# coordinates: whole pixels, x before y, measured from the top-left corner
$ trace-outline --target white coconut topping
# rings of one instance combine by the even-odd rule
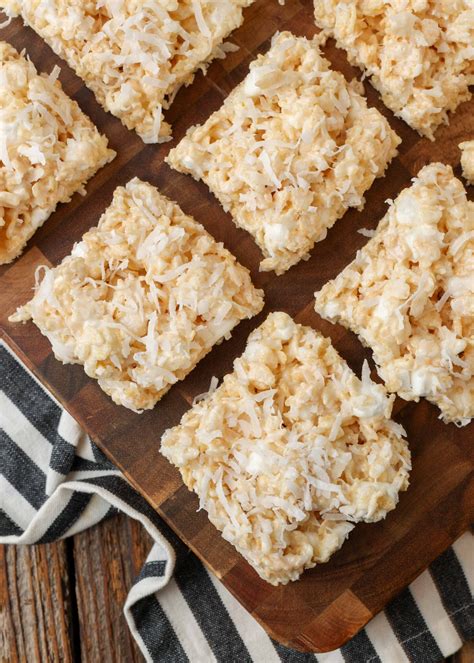
[[[434,130],[448,119],[447,111],[454,111],[459,104],[472,96],[467,86],[474,84],[474,7],[471,0],[314,0],[316,24],[323,29],[324,35],[334,37],[338,46],[346,50],[350,62],[361,67],[370,77],[372,83],[381,95],[385,105],[421,134],[432,139]]]
[[[375,234],[375,230],[363,227],[363,228],[358,229],[357,232],[363,236],[368,238],[372,238]]]
[[[359,335],[363,343],[372,349],[379,372],[389,391],[398,393],[404,399],[418,401],[422,396],[439,406],[443,421],[466,425],[474,415],[474,203],[468,201],[462,183],[454,177],[450,166],[431,164],[421,170],[411,186],[401,192],[381,221],[375,235],[336,279],[326,284],[316,295],[316,309],[319,314],[333,322],[339,322]]]
[[[473,186],[474,186],[474,140],[466,141],[459,144],[459,148],[461,149],[461,164],[463,175],[467,182]]]
[[[224,57],[227,49],[222,43],[229,33],[241,25],[243,18],[242,9],[255,0],[142,0],[138,3],[134,0],[92,0],[86,3],[73,0],[1,0],[1,6],[9,16],[21,15],[26,24],[32,27],[60,57],[64,58],[94,93],[102,106],[120,119],[127,128],[135,129],[146,144],[170,140],[171,127],[163,119],[162,110],[168,108],[180,87],[191,83],[197,69],[205,70],[209,62],[215,57]]]
[[[175,149],[171,150],[166,160],[174,168],[205,181],[237,225],[251,233],[265,257],[259,268],[280,274],[306,256],[316,242],[325,238],[328,229],[351,207],[363,208],[363,195],[377,177],[382,176],[388,164],[395,154],[399,139],[382,115],[375,109],[367,107],[366,100],[347,82],[342,74],[331,70],[328,61],[321,56],[317,40],[308,40],[286,32],[275,36],[268,54],[261,55],[251,64],[248,76],[226,99],[222,107],[201,126],[192,127]]]
[[[83,114],[78,105],[65,94],[57,78],[59,70],[56,66],[50,74],[38,74],[33,64],[6,42],[0,41],[0,264],[10,262],[20,254],[29,239],[55,209],[59,202],[68,202],[76,191],[84,193],[84,185],[93,174],[115,156],[115,152],[107,148],[107,138],[99,133],[88,117]]]
[[[286,313],[273,313],[249,336],[245,352],[234,363],[234,372],[225,377],[221,386],[184,415],[179,425],[167,431],[162,438],[161,451],[180,471],[187,486],[198,494],[201,508],[206,509],[210,520],[249,562],[264,579],[275,585],[297,579],[304,570],[327,560],[342,544],[356,521],[378,521],[397,505],[399,491],[407,488],[410,463],[408,447],[402,436],[403,429],[389,419],[393,397],[388,398],[383,387],[372,382],[366,365],[361,382],[334,349],[329,340],[310,328],[297,325]]]
[[[115,402],[136,411],[151,408],[175,382],[184,378],[213,345],[230,336],[230,332],[241,319],[252,317],[263,307],[263,293],[253,287],[249,274],[223,246],[215,241],[200,225],[150,185],[135,178],[124,187],[117,187],[112,203],[100,219],[98,226],[89,230],[59,266],[53,269],[44,268],[38,273],[35,297],[12,316],[13,321],[33,320],[51,342],[56,357],[64,363],[80,363]]]

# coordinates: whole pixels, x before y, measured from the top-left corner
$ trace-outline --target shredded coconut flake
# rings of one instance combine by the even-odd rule
[[[195,396],[192,403],[193,406],[209,397],[216,391],[219,381],[217,377],[213,376],[211,379],[210,385],[208,391],[202,393]]]
[[[211,39],[211,32],[204,18],[203,14],[200,0],[192,0],[192,5],[197,25],[202,34],[206,37]]]
[[[365,237],[370,238],[374,237],[375,233],[375,230],[366,228],[361,228],[357,230],[358,233]]]
[[[60,74],[61,70],[59,66],[55,64],[50,74],[49,75],[49,79],[51,83],[54,83],[58,78]]]

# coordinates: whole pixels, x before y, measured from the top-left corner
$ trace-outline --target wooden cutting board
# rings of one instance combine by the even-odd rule
[[[55,63],[62,66],[60,78],[65,89],[108,137],[119,155],[88,184],[85,198],[77,194],[69,205],[62,205],[30,242],[23,256],[11,265],[0,268],[0,333],[10,347],[18,354],[179,535],[276,640],[300,650],[325,651],[340,647],[467,528],[473,516],[473,425],[462,429],[439,422],[436,408],[423,401],[418,404],[396,401],[396,419],[405,426],[413,455],[413,469],[410,489],[401,496],[399,507],[382,523],[357,526],[341,550],[327,563],[305,573],[299,581],[277,589],[263,581],[210,524],[204,512],[196,512],[198,501],[183,485],[178,473],[158,452],[161,432],[178,422],[196,394],[206,391],[213,375],[220,377],[231,370],[233,359],[242,352],[248,334],[273,310],[283,310],[330,336],[336,348],[359,375],[364,357],[370,356],[351,333],[321,320],[313,311],[313,293],[344,267],[367,240],[356,230],[362,227],[374,228],[386,209],[386,199],[395,197],[425,163],[438,160],[452,164],[460,175],[458,142],[474,136],[474,101],[462,105],[451,119],[450,126],[439,129],[435,143],[422,139],[384,108],[371,85],[365,85],[369,102],[383,112],[403,140],[399,154],[382,180],[378,180],[367,194],[364,212],[351,211],[331,229],[326,240],[316,245],[309,261],[304,261],[282,276],[258,273],[259,251],[250,236],[236,228],[204,185],[171,170],[162,159],[190,125],[204,121],[236,84],[245,76],[250,61],[260,52],[266,51],[274,31],[288,29],[299,35],[314,35],[311,0],[288,0],[283,8],[274,0],[258,0],[245,13],[245,24],[231,36],[241,50],[213,63],[206,78],[199,74],[191,87],[181,91],[167,116],[174,126],[174,142],[163,145],[145,146],[135,134],[126,130],[119,121],[101,110],[94,98],[67,66],[31,31],[16,20],[0,34],[18,49],[25,48],[40,71],[50,71]],[[9,324],[6,318],[31,296],[36,265],[59,263],[85,231],[96,223],[111,199],[115,186],[124,184],[135,175],[151,182],[199,221],[251,270],[255,285],[265,289],[266,305],[263,314],[238,326],[231,339],[216,347],[182,383],[176,384],[154,409],[139,416],[114,404],[78,366],[64,366],[54,359],[48,342],[33,324]],[[331,44],[324,50],[334,66],[350,78],[360,73],[349,66],[344,53]]]

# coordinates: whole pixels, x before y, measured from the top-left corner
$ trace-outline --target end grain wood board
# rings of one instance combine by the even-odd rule
[[[422,139],[384,108],[372,86],[365,84],[369,102],[383,112],[403,140],[399,154],[383,179],[377,181],[367,194],[364,212],[349,211],[314,249],[310,258],[279,277],[258,272],[260,253],[250,236],[236,228],[204,185],[171,170],[162,159],[190,125],[204,121],[236,84],[245,76],[250,61],[260,52],[266,51],[274,31],[288,29],[299,35],[312,36],[315,32],[311,0],[288,0],[283,8],[274,0],[258,0],[245,13],[245,24],[231,36],[241,50],[213,63],[206,78],[199,73],[191,87],[181,90],[168,114],[175,130],[172,144],[145,146],[135,134],[126,130],[119,121],[102,111],[89,91],[67,66],[32,32],[15,19],[0,35],[19,49],[25,48],[38,69],[49,72],[55,63],[61,65],[62,85],[107,136],[119,155],[88,184],[86,197],[76,195],[68,205],[62,205],[30,242],[23,256],[11,265],[0,268],[0,325],[3,338],[73,415],[141,493],[274,638],[287,645],[305,651],[325,651],[340,647],[466,529],[473,515],[473,426],[462,429],[439,422],[437,409],[424,401],[418,404],[396,401],[396,419],[405,426],[413,455],[413,469],[409,491],[402,495],[398,508],[381,523],[357,526],[341,550],[327,563],[305,573],[298,582],[276,588],[264,582],[210,524],[204,512],[197,513],[198,499],[184,487],[177,471],[158,453],[160,436],[166,428],[177,423],[196,394],[207,390],[212,375],[220,377],[231,370],[233,359],[242,352],[249,332],[272,310],[283,310],[330,336],[339,352],[359,374],[364,357],[371,357],[351,333],[323,321],[313,312],[313,293],[344,267],[367,240],[356,231],[362,227],[374,228],[386,209],[386,199],[395,197],[425,163],[438,160],[452,164],[460,176],[458,143],[474,135],[474,101],[463,104],[451,118],[450,126],[438,130],[435,143]],[[48,342],[33,324],[9,324],[6,318],[31,296],[35,268],[41,264],[57,265],[87,229],[95,224],[111,199],[115,186],[124,184],[135,175],[151,182],[196,218],[250,270],[256,285],[265,289],[266,305],[263,314],[238,326],[230,340],[215,348],[183,382],[176,384],[154,409],[139,416],[114,404],[78,366],[64,366],[55,360]],[[349,66],[344,53],[329,43],[324,50],[334,67],[350,78],[361,73]]]

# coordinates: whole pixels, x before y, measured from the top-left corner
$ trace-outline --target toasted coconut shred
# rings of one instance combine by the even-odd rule
[[[400,141],[383,116],[375,109],[367,107],[366,101],[340,73],[331,70],[329,62],[322,57],[317,40],[308,40],[285,32],[275,36],[269,51],[255,60],[246,79],[231,92],[220,109],[201,126],[191,127],[184,138],[169,154],[166,160],[174,168],[206,182],[226,211],[230,212],[236,225],[250,232],[265,256],[259,269],[280,274],[308,255],[315,243],[325,238],[328,229],[351,207],[363,208],[363,195],[377,177],[382,176]]]
[[[262,578],[274,585],[297,579],[304,570],[326,561],[342,544],[357,521],[373,522],[382,518],[397,504],[399,491],[407,489],[410,466],[410,455],[402,427],[390,420],[393,397],[388,398],[383,387],[370,381],[368,365],[364,366],[362,381],[357,378],[327,339],[312,329],[296,324],[286,313],[272,313],[249,337],[243,356],[235,360],[233,373],[226,375],[221,386],[184,415],[179,425],[167,431],[162,438],[161,451],[180,471],[186,485],[198,494],[201,508],[206,510],[210,520],[250,563]]]
[[[350,62],[362,68],[370,77],[372,83],[381,95],[385,105],[421,134],[432,139],[434,131],[439,125],[448,121],[448,111],[454,111],[459,104],[472,96],[467,86],[474,84],[474,11],[472,0],[314,0],[316,24],[322,28],[325,36],[334,37],[338,46],[346,51]]]
[[[98,226],[89,230],[57,268],[39,270],[34,298],[11,317],[11,321],[24,321],[31,318],[51,343],[56,358],[65,363],[79,363],[115,402],[136,411],[152,408],[174,383],[184,378],[213,345],[230,336],[231,331],[240,320],[252,317],[263,307],[263,293],[253,287],[249,274],[223,246],[215,241],[200,225],[150,185],[136,178],[115,190],[112,203],[100,219]]]
[[[375,235],[357,254],[356,259],[316,294],[316,312],[332,322],[338,322],[358,334],[363,343],[372,349],[379,373],[389,391],[398,393],[403,399],[418,401],[422,396],[440,408],[443,421],[466,426],[474,415],[474,203],[468,201],[463,185],[453,174],[451,167],[435,162],[423,168],[414,179],[411,187],[404,189],[390,206]]]
[[[464,177],[468,183],[474,186],[474,140],[466,141],[459,144],[459,148],[461,149],[461,162],[462,172]]]
[[[242,8],[251,5],[253,0],[142,0],[137,4],[136,0],[93,0],[87,3],[69,0],[0,0],[0,5],[10,17],[21,15],[26,24],[32,27],[60,57],[64,58],[95,94],[99,103],[108,111],[119,118],[128,129],[135,129],[146,144],[170,140],[171,128],[163,119],[162,110],[168,108],[179,88],[192,82],[197,69],[204,70],[212,58],[225,56],[226,49],[222,41],[243,22]]]
[[[114,158],[115,152],[107,148],[108,141],[82,112],[77,104],[65,94],[57,78],[59,71],[56,67],[51,74],[38,74],[33,64],[6,42],[0,41],[0,264],[8,263],[19,255],[30,238],[55,209],[59,202],[68,202],[75,192],[85,193],[84,184],[101,167]]]

